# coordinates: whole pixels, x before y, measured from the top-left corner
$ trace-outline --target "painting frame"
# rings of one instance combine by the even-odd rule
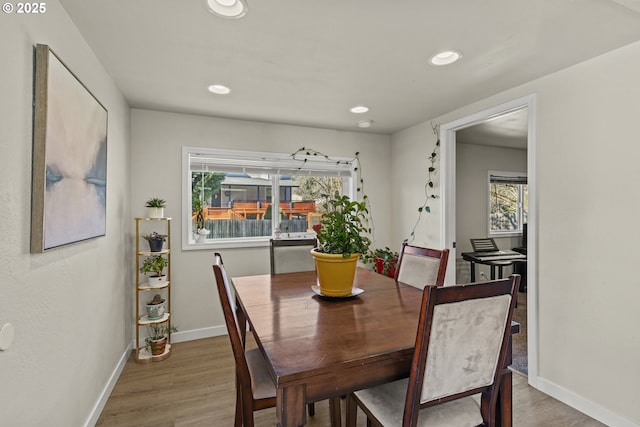
[[[36,44],[34,51],[33,133],[31,215],[31,253],[39,253],[78,242],[106,235],[107,146],[108,111],[102,104],[53,51],[46,44]]]

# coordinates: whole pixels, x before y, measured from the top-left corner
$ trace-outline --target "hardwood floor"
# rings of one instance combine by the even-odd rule
[[[145,365],[136,364],[133,358],[129,359],[98,421],[97,426],[138,427],[168,427],[233,426],[235,399],[234,362],[228,338],[222,336],[175,344],[171,355],[166,361]],[[604,425],[528,386],[526,377],[514,372],[513,409],[515,427],[531,427],[569,426],[594,427]],[[329,426],[328,401],[316,402],[316,415],[308,418],[307,426]],[[256,426],[274,426],[276,421],[275,409],[268,409],[255,413]],[[365,417],[361,412],[358,418],[358,426],[365,426]]]

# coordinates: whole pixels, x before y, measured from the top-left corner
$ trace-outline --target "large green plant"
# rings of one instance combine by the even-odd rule
[[[372,231],[366,226],[368,210],[365,202],[352,201],[349,197],[345,195],[327,199],[323,206],[326,210],[318,227],[313,227],[316,231],[319,244],[318,251],[329,254],[341,254],[345,258],[349,258],[353,253],[366,254],[372,241],[366,235]]]

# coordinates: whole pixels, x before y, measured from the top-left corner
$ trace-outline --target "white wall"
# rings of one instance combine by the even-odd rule
[[[85,423],[131,339],[131,266],[129,202],[129,109],[122,96],[57,1],[47,1],[47,12],[39,16],[0,14],[0,51],[3,57],[0,86],[0,223],[0,324],[11,323],[15,326],[15,338],[11,347],[0,354],[0,424],[8,426],[79,426]],[[32,135],[33,51],[35,43],[48,44],[108,110],[107,236],[34,255],[29,254]]]
[[[393,134],[391,164],[392,180],[391,185],[394,190],[391,197],[391,204],[395,207],[391,228],[392,232],[391,241],[400,242],[406,240],[415,245],[429,246],[434,248],[443,247],[440,226],[441,209],[439,200],[429,200],[431,213],[419,212],[418,208],[422,206],[426,200],[425,191],[425,185],[428,179],[429,158],[434,150],[440,157],[440,150],[436,146],[436,138],[431,127],[431,122],[426,122]],[[437,163],[438,168],[433,176],[434,190],[440,186],[440,171]],[[430,190],[427,194],[438,194]],[[414,236],[410,235],[415,228]]]
[[[537,384],[544,391],[613,426],[640,425],[640,408],[637,387],[640,382],[640,309],[640,282],[633,268],[636,262],[639,233],[635,226],[640,201],[635,187],[640,180],[638,132],[637,125],[640,108],[640,42],[625,47],[405,130],[392,137],[392,182],[395,188],[401,184],[408,187],[393,197],[394,205],[411,206],[422,192],[426,155],[434,143],[430,123],[447,123],[533,93],[538,95],[537,160],[539,205],[538,243],[538,302],[539,360]],[[439,236],[433,229],[439,226],[440,212],[434,211],[421,238],[429,244],[439,244]],[[393,229],[393,238],[397,239],[413,224],[404,215],[399,226]],[[425,160],[417,163],[416,156]]]
[[[214,287],[212,269],[213,249],[180,251],[181,233],[181,203],[183,191],[181,187],[181,150],[183,146],[204,147],[291,153],[304,146],[313,148],[330,156],[353,157],[356,152],[360,152],[365,190],[371,201],[377,241],[381,246],[389,245],[389,227],[391,208],[389,203],[390,185],[390,173],[387,166],[390,155],[390,141],[389,136],[264,123],[133,109],[132,114],[132,212],[134,216],[144,215],[144,203],[149,197],[158,196],[168,201],[164,214],[172,217],[172,318],[180,331],[173,339],[177,341],[226,332],[221,311]],[[229,276],[269,274],[269,247],[245,249],[220,249]]]
[[[469,262],[462,260],[461,253],[473,251],[470,241],[471,238],[483,238],[488,236],[488,171],[527,172],[527,154],[526,150],[456,143],[456,262],[459,267],[455,283],[468,283],[470,279],[470,273]],[[521,237],[495,237],[496,244],[502,249],[509,249],[519,245]],[[476,268],[477,274],[484,272],[486,277],[490,277],[490,266],[477,264]],[[511,273],[511,267],[504,270],[504,277]],[[477,275],[475,279],[479,280],[481,276]]]

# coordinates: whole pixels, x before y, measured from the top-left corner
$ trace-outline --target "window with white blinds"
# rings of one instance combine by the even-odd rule
[[[523,225],[527,222],[528,210],[528,197],[527,174],[522,172],[489,171],[488,175],[489,197],[488,205],[489,209],[488,217],[489,221],[488,228],[490,236],[496,236],[522,233]]]
[[[313,234],[312,224],[317,222],[327,195],[344,194],[354,198],[355,159],[335,158],[314,155],[294,157],[290,154],[187,147],[183,147],[183,248],[257,246],[268,244],[269,239],[275,235],[284,235],[290,237],[308,237]],[[203,209],[204,231],[199,233],[196,208],[200,205]]]

